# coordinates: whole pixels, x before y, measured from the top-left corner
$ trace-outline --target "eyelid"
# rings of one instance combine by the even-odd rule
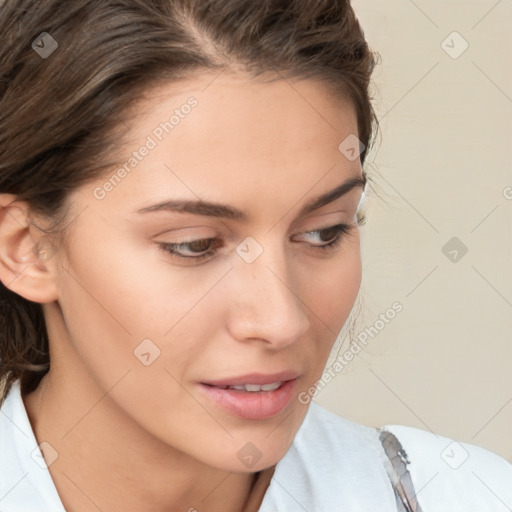
[[[194,225],[192,226],[187,226],[174,229],[168,229],[164,231],[157,234],[156,236],[163,236],[167,235],[174,238],[175,236],[180,239],[183,238],[189,238],[192,236],[196,236],[194,233],[201,229],[200,238],[208,238],[211,236],[202,234],[207,231],[212,233],[211,237],[219,236],[218,230],[212,226],[204,225]],[[183,234],[184,231],[187,234]]]
[[[294,227],[292,235],[301,234],[333,227],[340,224],[349,224],[351,223],[347,220],[340,219],[340,214],[343,214],[345,217],[350,218],[349,209],[338,209],[338,210],[312,216],[300,223],[303,227],[300,229]]]
[[[191,226],[162,232],[158,236],[168,235],[171,239],[163,242],[172,245],[186,244],[211,239],[222,238],[229,243],[231,238],[236,238],[231,231],[228,235],[219,233],[221,232],[209,226]],[[306,223],[311,226],[300,230],[296,230],[289,236],[295,236],[327,229],[332,228],[340,224],[349,224],[338,218],[330,220],[325,218],[335,214],[346,213],[346,210],[338,210],[336,211],[318,215],[308,218]],[[190,230],[199,230],[206,229],[211,230],[212,235],[194,235]],[[175,235],[181,232],[188,232],[175,237]]]

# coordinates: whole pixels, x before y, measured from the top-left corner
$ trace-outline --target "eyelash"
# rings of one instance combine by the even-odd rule
[[[215,251],[220,245],[218,239],[212,238],[207,239],[199,239],[188,242],[174,243],[159,243],[159,249],[171,254],[172,257],[182,260],[196,261],[201,261],[213,255]],[[342,241],[348,235],[358,226],[341,223],[336,225],[323,228],[306,232],[305,234],[322,233],[332,230],[336,230],[336,234],[331,241],[323,245],[319,245],[309,244],[314,248],[324,252],[332,251],[336,249]],[[194,243],[203,242],[206,241],[211,241],[214,247],[209,247],[207,251],[196,256],[184,256],[177,251],[180,247],[183,248],[189,246]]]

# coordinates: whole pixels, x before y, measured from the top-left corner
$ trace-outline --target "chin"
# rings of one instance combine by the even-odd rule
[[[287,453],[304,418],[307,408],[301,407],[276,421],[263,423],[246,428],[237,432],[231,431],[233,438],[215,441],[209,446],[216,445],[217,449],[211,460],[212,464],[228,471],[241,472],[256,472],[277,464]],[[208,453],[204,450],[202,454]]]

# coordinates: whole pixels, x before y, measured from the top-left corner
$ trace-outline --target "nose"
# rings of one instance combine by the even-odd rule
[[[231,307],[229,313],[228,328],[233,338],[242,341],[253,339],[259,340],[277,349],[286,347],[299,339],[310,328],[310,323],[307,313],[307,297],[300,297],[301,290],[305,290],[304,286],[292,288],[297,280],[292,280],[283,256],[277,261],[277,257],[269,258],[263,253],[257,260],[249,264],[239,260],[231,273],[233,282]]]

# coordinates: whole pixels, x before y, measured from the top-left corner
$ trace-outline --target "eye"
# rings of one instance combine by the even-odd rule
[[[159,243],[159,249],[171,254],[172,257],[181,260],[187,260],[191,262],[198,262],[213,256],[223,244],[222,240],[215,238],[207,238],[190,241],[177,243]],[[333,250],[341,243],[342,239],[358,226],[350,225],[342,223],[337,225],[324,228],[304,233],[298,236],[317,240],[313,242],[305,242],[316,250],[324,251]]]
[[[174,257],[185,260],[187,259],[197,261],[207,258],[215,253],[218,248],[222,246],[222,241],[216,238],[207,238],[205,239],[198,239],[190,242],[172,243],[159,243],[159,248],[169,253]]]
[[[308,243],[315,248],[323,251],[334,250],[339,245],[346,235],[350,234],[357,226],[343,223],[336,225],[304,233],[301,237],[312,237],[320,241],[316,243]]]

